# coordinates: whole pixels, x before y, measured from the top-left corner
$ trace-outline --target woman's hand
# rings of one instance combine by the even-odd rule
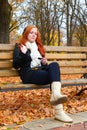
[[[47,64],[47,59],[46,58],[42,58],[41,61],[42,64],[45,65]]]
[[[25,45],[21,45],[20,48],[22,52],[22,53],[26,54],[27,50],[27,47]]]

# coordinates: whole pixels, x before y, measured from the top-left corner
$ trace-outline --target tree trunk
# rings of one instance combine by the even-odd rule
[[[67,9],[66,7],[67,11],[66,18],[66,22],[67,34],[66,33],[67,37],[67,46],[69,46],[69,35],[70,31],[69,20],[69,2],[67,0]]]
[[[8,0],[0,0],[0,44],[3,43],[9,43],[9,29],[11,14],[11,7],[8,2]]]

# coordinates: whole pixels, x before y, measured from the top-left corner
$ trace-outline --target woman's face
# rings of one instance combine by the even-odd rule
[[[28,39],[30,43],[31,41],[31,43],[36,41],[37,35],[37,28],[32,28],[28,35]]]

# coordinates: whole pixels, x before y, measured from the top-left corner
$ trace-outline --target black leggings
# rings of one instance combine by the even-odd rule
[[[29,83],[41,85],[50,84],[54,81],[60,81],[60,70],[59,66],[57,62],[53,62],[51,63],[48,65],[47,65],[46,69],[36,70],[32,70],[32,75],[30,79],[29,78]]]

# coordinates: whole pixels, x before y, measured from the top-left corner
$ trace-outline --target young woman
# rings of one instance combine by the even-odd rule
[[[51,96],[50,101],[51,105],[53,105],[55,112],[55,119],[65,122],[72,122],[73,120],[64,112],[62,103],[66,102],[67,98],[67,96],[61,94],[61,88],[60,73],[60,69],[58,63],[54,62],[53,62],[49,64],[47,63],[47,59],[45,57],[45,50],[42,43],[40,33],[37,27],[36,27],[32,25],[25,28],[21,38],[20,43],[16,43],[13,56],[13,65],[15,69],[18,69],[21,78],[24,84],[28,83],[41,85],[50,84],[51,86]]]

